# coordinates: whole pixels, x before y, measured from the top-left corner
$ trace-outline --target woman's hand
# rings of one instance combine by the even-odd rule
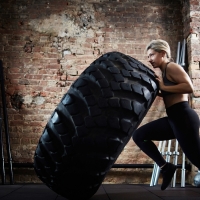
[[[164,86],[163,78],[156,73],[155,74],[156,80],[157,80],[159,85],[159,88],[161,91]]]

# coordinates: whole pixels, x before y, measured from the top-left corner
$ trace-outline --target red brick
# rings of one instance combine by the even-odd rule
[[[46,56],[46,57],[51,58],[58,58],[58,54],[52,53],[48,53]]]
[[[67,80],[70,81],[74,81],[79,77],[77,76],[73,76],[67,75]]]
[[[23,120],[23,116],[18,114],[19,115],[14,115],[14,120]]]
[[[49,92],[57,92],[57,93],[61,92],[61,89],[58,87],[46,87],[46,90]]]
[[[52,65],[48,65],[44,68],[51,69],[60,69],[61,67],[61,65],[59,64],[50,64]]]
[[[12,126],[18,126],[25,125],[27,123],[22,120],[13,120],[15,121],[11,121],[10,124]]]
[[[31,144],[30,139],[28,138],[22,138],[20,143],[22,144],[20,145],[24,145]]]
[[[1,39],[0,56],[4,62],[6,83],[7,104],[9,116],[9,124],[11,129],[13,141],[11,145],[14,153],[14,161],[19,162],[33,162],[33,156],[36,146],[46,124],[45,120],[49,117],[62,97],[68,90],[71,85],[88,66],[103,53],[116,50],[127,54],[142,61],[147,64],[147,60],[144,50],[146,45],[150,40],[158,38],[168,39],[171,45],[173,57],[176,57],[176,51],[177,41],[189,35],[190,27],[194,30],[198,30],[199,24],[198,19],[192,18],[192,22],[190,22],[190,12],[194,9],[199,10],[197,2],[192,0],[190,7],[188,2],[173,1],[167,2],[145,0],[131,2],[127,0],[111,1],[106,1],[100,4],[91,0],[84,5],[83,10],[91,5],[94,6],[94,10],[87,10],[87,13],[94,13],[94,22],[91,21],[88,29],[94,31],[94,38],[79,35],[61,38],[61,49],[64,42],[69,43],[69,48],[78,46],[85,55],[67,55],[63,58],[61,53],[57,48],[51,47],[54,38],[60,30],[55,30],[52,34],[47,24],[42,28],[48,31],[39,32],[40,26],[39,22],[36,29],[27,23],[34,20],[42,19],[53,14],[56,16],[60,13],[67,13],[69,18],[76,20],[79,27],[77,14],[75,10],[80,10],[80,5],[76,2],[69,2],[62,0],[50,2],[50,9],[47,9],[47,4],[43,1],[35,1],[29,4],[27,8],[21,13],[22,19],[18,18],[19,14],[17,10],[13,14],[13,5],[8,1],[6,4],[0,3],[2,8],[1,19],[3,20],[5,29],[0,28]],[[10,96],[16,92],[23,95],[39,95],[45,98],[45,103],[41,105],[29,104],[25,105],[18,111],[12,108],[10,101]],[[137,146],[129,144],[123,155],[119,157],[118,161],[123,163],[140,162],[149,162],[149,158],[139,151]],[[164,115],[164,106],[161,105],[162,99],[156,99],[143,121],[142,124],[160,117]],[[199,62],[199,50],[197,41],[189,50],[193,53],[188,56],[190,62]],[[192,71],[195,88],[194,96],[198,99],[199,94],[198,87],[198,74]],[[30,40],[34,45],[31,53],[24,52],[24,45]],[[73,68],[79,75],[65,77],[65,72]],[[194,105],[199,113],[199,108],[198,101],[194,101]],[[104,35],[104,40],[98,42],[98,37]],[[56,83],[62,83],[64,87],[56,87]],[[22,182],[27,179],[20,175],[19,178]],[[63,74],[57,74],[58,70],[63,70]],[[78,39],[83,39],[81,45]],[[22,144],[15,144],[20,140]],[[130,160],[131,155],[135,158]],[[102,25],[98,26],[100,20]],[[28,83],[30,85],[19,85]],[[156,23],[157,15],[159,19]],[[81,32],[85,34],[87,30]],[[26,147],[26,151],[22,150]],[[116,176],[120,180],[120,177]]]
[[[10,46],[19,46],[23,47],[25,44],[25,42],[24,41],[16,40],[9,40],[8,43]]]

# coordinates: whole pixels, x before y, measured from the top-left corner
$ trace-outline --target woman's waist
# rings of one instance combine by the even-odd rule
[[[180,102],[188,102],[188,94],[172,94],[164,97],[163,98],[165,105],[166,109]]]
[[[174,104],[167,108],[166,107],[166,112],[169,118],[170,117],[175,118],[179,117],[183,117],[187,112],[188,114],[188,111],[192,109],[191,108],[189,105],[188,101],[180,101],[182,102],[178,102]]]

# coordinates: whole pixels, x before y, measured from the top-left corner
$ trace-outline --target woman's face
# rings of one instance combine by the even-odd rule
[[[163,52],[158,52],[152,49],[149,49],[147,52],[148,60],[153,67],[153,68],[157,68],[161,66],[163,61]]]

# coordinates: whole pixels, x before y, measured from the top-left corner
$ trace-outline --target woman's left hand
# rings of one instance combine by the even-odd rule
[[[156,81],[157,79],[159,86],[159,88],[161,91],[164,85],[163,78],[162,77],[155,73]]]

